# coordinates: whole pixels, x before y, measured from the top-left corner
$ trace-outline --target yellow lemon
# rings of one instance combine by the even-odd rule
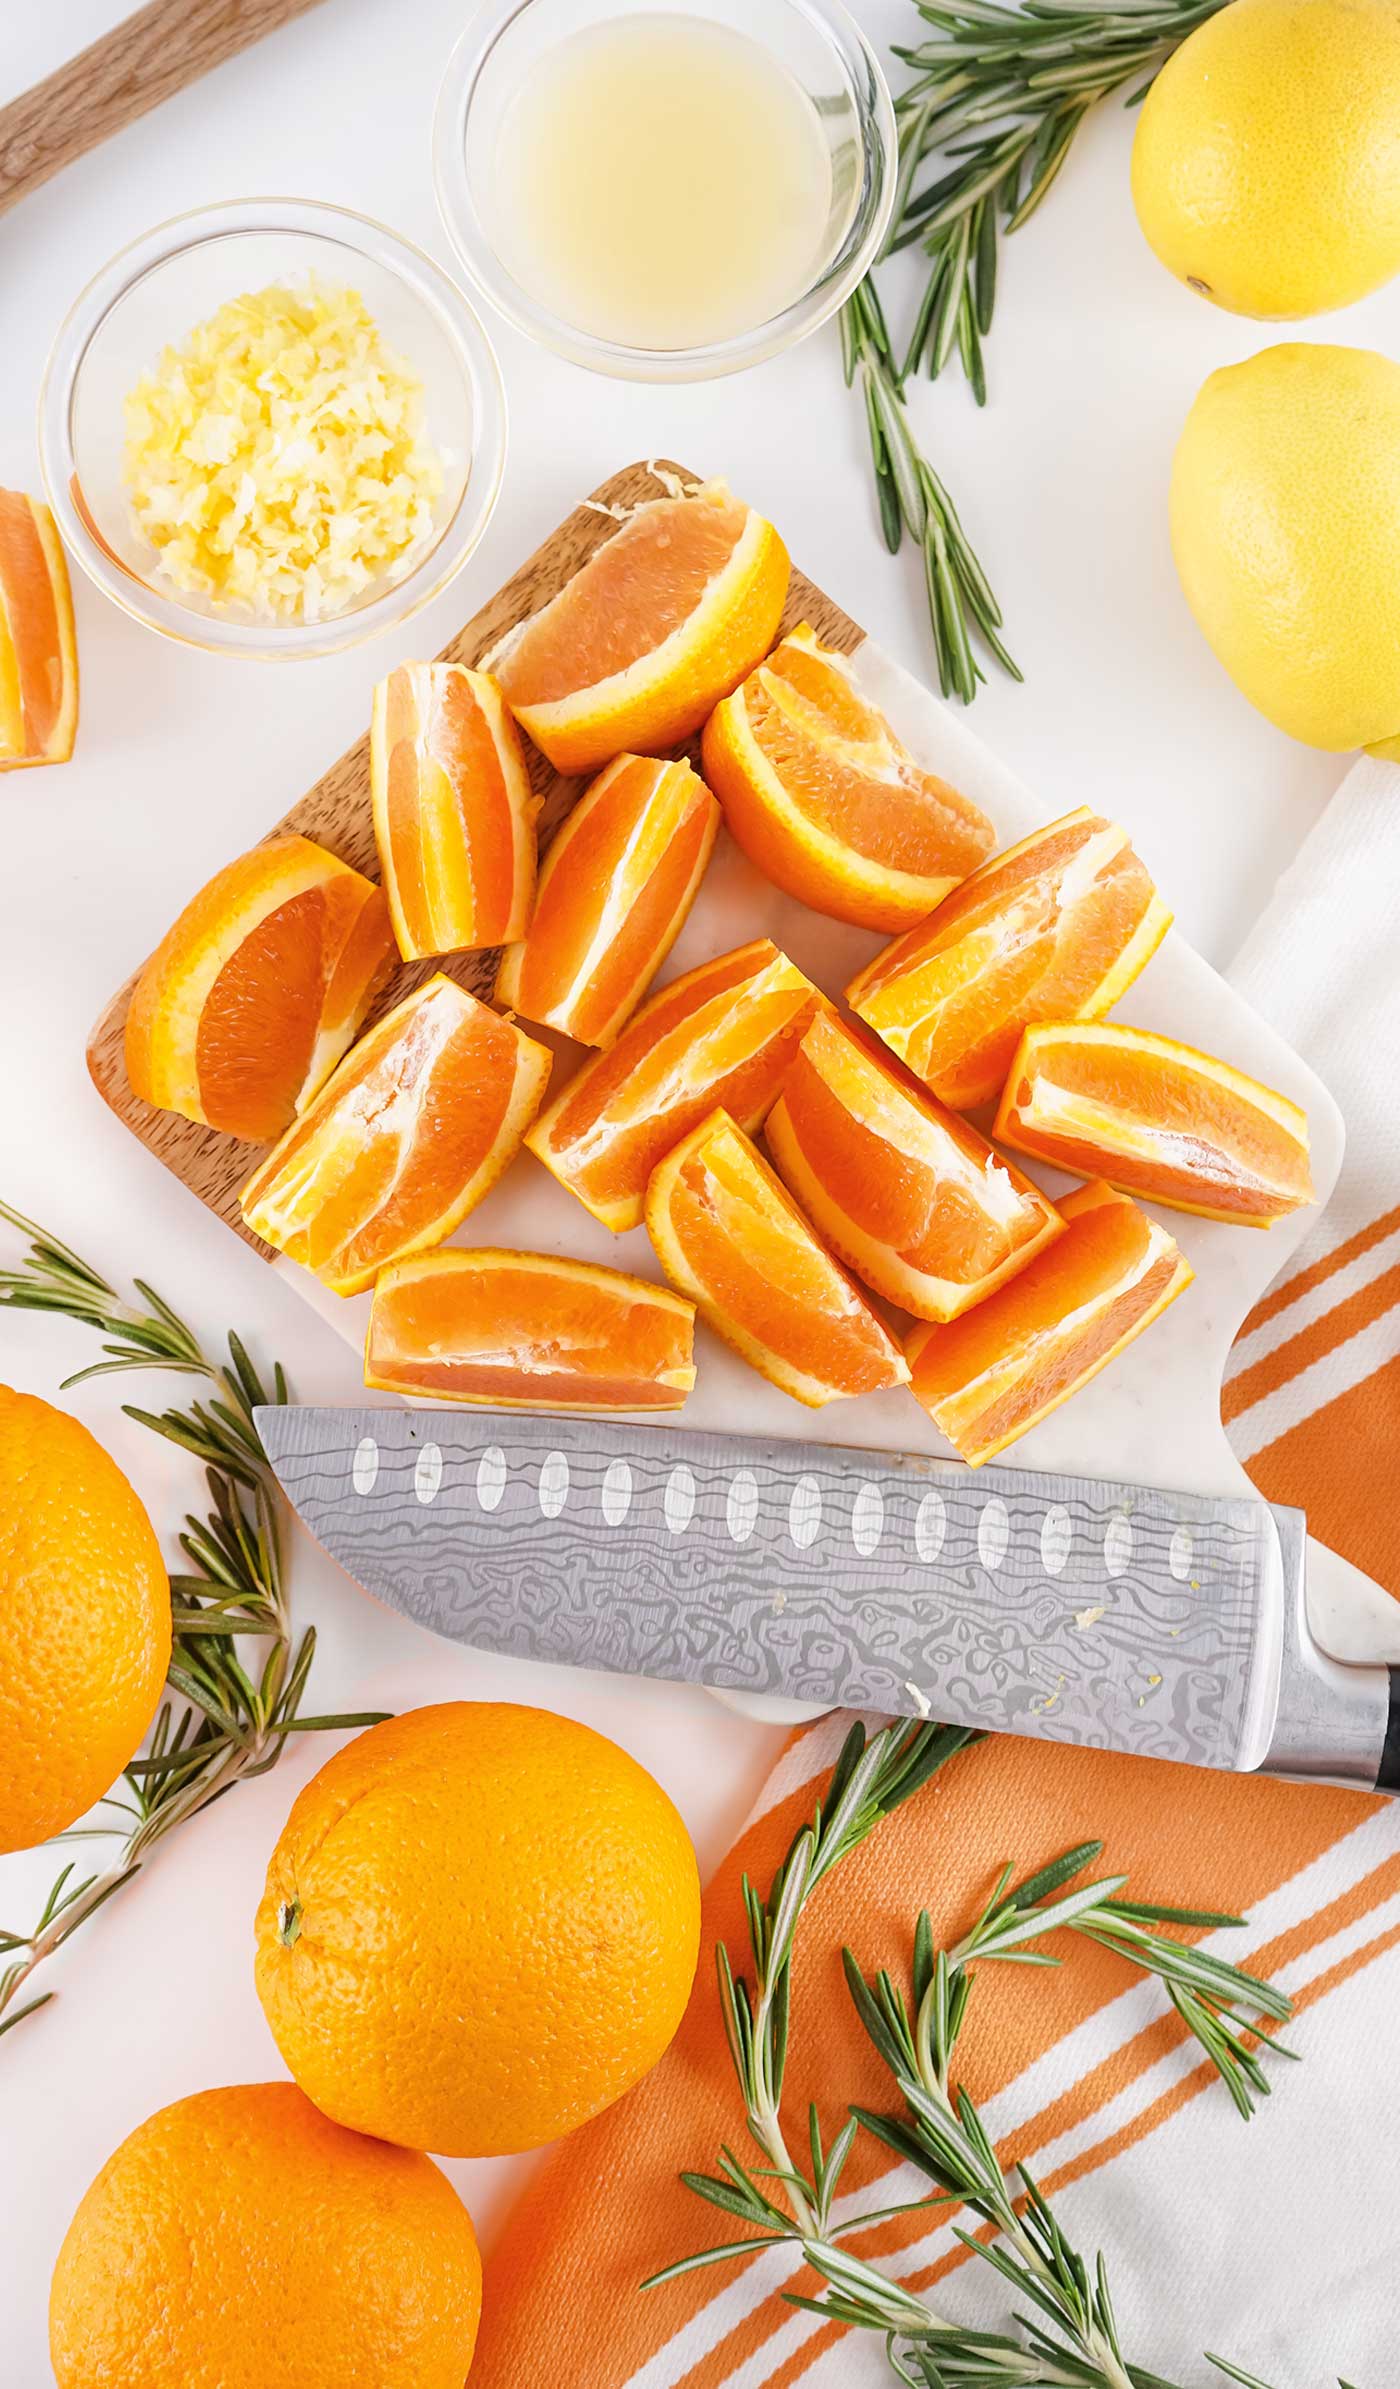
[[[1132,191],[1142,231],[1163,264],[1194,290],[1233,312],[1261,318],[1294,319],[1348,305],[1387,282],[1400,268],[1400,0],[1234,0],[1187,38],[1158,74],[1142,108],[1132,155]]]
[[[1170,502],[1172,546],[1186,597],[1211,646],[1243,693],[1276,725],[1306,743],[1333,751],[1376,745],[1400,735],[1400,365],[1369,350],[1290,342],[1209,376],[1189,412],[1173,462]]]

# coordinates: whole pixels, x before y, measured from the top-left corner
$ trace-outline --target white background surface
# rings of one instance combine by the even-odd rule
[[[1112,110],[1090,124],[1052,201],[1005,253],[985,415],[956,381],[915,393],[915,413],[999,590],[1027,687],[992,683],[974,724],[1055,812],[1088,800],[1127,820],[1194,943],[1226,961],[1344,767],[1286,743],[1247,710],[1198,638],[1177,590],[1166,541],[1165,492],[1172,439],[1204,373],[1266,345],[1268,332],[1203,308],[1168,280],[1140,241],[1127,192],[1128,122]],[[370,683],[406,649],[400,641],[297,667],[244,667],[164,645],[79,583],[76,594],[83,678],[82,742],[73,765],[0,783],[0,1190],[117,1275],[148,1274],[210,1341],[236,1323],[259,1354],[284,1358],[302,1399],[353,1399],[358,1375],[347,1349],[118,1128],[87,1085],[82,1044],[97,1010],[203,877],[256,836],[363,727]],[[297,1784],[325,1752],[311,1743],[194,1826],[49,1971],[61,1998],[0,2047],[0,2378],[26,2389],[46,2383],[45,2289],[56,2246],[80,2192],[115,2142],[158,2104],[209,2083],[280,2073],[251,1985],[251,1922],[267,1853]],[[37,487],[32,410],[48,341],[71,295],[116,248],[166,214],[226,197],[280,190],[353,204],[386,219],[450,263],[431,200],[427,135],[437,75],[465,14],[460,0],[329,0],[309,17],[183,95],[0,219],[0,483]],[[632,456],[667,452],[727,477],[776,520],[801,560],[897,658],[921,672],[927,655],[916,559],[886,560],[872,515],[862,419],[841,388],[834,332],[744,378],[666,393],[590,379],[493,325],[509,389],[512,451],[496,521],[462,579],[408,634],[414,652],[433,652],[585,490]],[[312,1704],[401,1706],[454,1695],[536,1699],[583,1717],[626,1742],[681,1802],[707,1862],[719,1852],[763,1773],[773,1737],[690,1694],[487,1662],[426,1639],[374,1610],[302,1541],[295,1550],[296,1611],[322,1629]],[[103,1382],[66,1397],[132,1473],[160,1524],[198,1492],[174,1456],[118,1416],[121,1399],[162,1400],[163,1380]],[[29,0],[5,10],[0,100],[25,87],[122,15],[120,0]],[[76,1327],[0,1315],[0,1376],[54,1399],[61,1375],[92,1356]],[[1313,333],[1400,352],[1400,286]],[[0,1861],[0,1922],[25,1924],[51,1874],[46,1858]],[[488,2236],[509,2169],[454,2167]],[[916,18],[903,0],[856,0],[876,39],[915,39]],[[909,286],[891,269],[886,294],[902,317]]]

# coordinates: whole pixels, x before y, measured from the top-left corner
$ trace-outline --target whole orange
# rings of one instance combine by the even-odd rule
[[[297,1798],[272,1858],[257,1921],[256,1985],[280,2052],[303,2090],[337,2121],[397,2143],[463,2157],[525,2150],[572,2130],[620,2096],[658,2060],[679,2025],[696,1969],[700,1891],[694,1852],[674,1805],[635,1760],[601,1735],[570,1720],[520,1705],[456,1703],[419,1709],[370,1729],[333,1756]]]
[[[50,2350],[58,2389],[334,2389],[460,2389],[473,2353],[480,2310],[481,2268],[471,2217],[430,2159],[348,2132],[325,2117],[289,2082],[210,2089],[164,2107],[128,2136],[103,2167],[78,2207],[58,2255],[50,2298]]]
[[[0,1853],[31,1847],[68,1827],[111,1788],[151,1724],[171,1657],[169,1580],[146,1511],[122,1471],[80,1422],[37,1397],[0,1386]]]

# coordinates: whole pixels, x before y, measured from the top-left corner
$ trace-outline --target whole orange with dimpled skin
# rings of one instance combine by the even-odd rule
[[[293,2084],[276,2082],[207,2090],[166,2106],[133,2131],[108,2160],[81,2201],[59,2253],[50,2298],[50,2347],[58,2389],[460,2389],[471,2362],[480,2310],[482,2270],[470,2217],[448,2181],[428,2158],[347,2132],[321,2114]]]
[[[170,1659],[171,1632],[168,1578],[146,1510],[121,1470],[82,1423],[38,1397],[0,1386],[0,1853],[33,1847],[73,1824],[112,1787],[152,1722]]]
[[[335,2120],[390,2141],[459,2157],[527,2150],[572,2130],[627,2091],[660,2058],[682,2018],[697,1963],[700,1911],[696,1858],[678,1812],[644,1768],[612,1742],[577,1722],[525,1706],[464,1702],[421,1708],[370,1729],[333,1756],[296,1799],[271,1861],[257,1920],[256,1984],[278,2048],[301,2087]]]

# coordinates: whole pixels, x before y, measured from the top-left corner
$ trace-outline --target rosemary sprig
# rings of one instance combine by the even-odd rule
[[[919,42],[893,52],[914,76],[896,104],[900,128],[900,179],[890,249],[920,244],[930,262],[900,377],[923,367],[936,378],[956,351],[979,405],[987,395],[982,349],[994,312],[999,238],[1025,224],[1049,192],[1090,109],[1126,84],[1129,107],[1138,103],[1170,52],[1226,0],[1111,0],[1110,6],[1083,5],[1083,0],[1032,0],[1013,8],[992,0],[914,0],[927,31]],[[920,171],[931,162],[934,176],[918,188]]]
[[[32,1929],[0,1935],[0,2035],[48,2003],[49,1991],[17,2004],[31,1977],[107,1900],[133,1880],[155,1844],[237,1784],[274,1766],[289,1734],[372,1724],[380,1713],[304,1716],[300,1708],[315,1650],[314,1628],[294,1639],[282,1562],[280,1498],[252,1420],[255,1405],[288,1400],[284,1371],[277,1366],[269,1395],[238,1336],[229,1333],[227,1362],[209,1360],[192,1331],[145,1281],[134,1281],[144,1309],[126,1302],[87,1260],[3,1202],[0,1217],[30,1241],[19,1266],[0,1271],[0,1307],[60,1313],[104,1335],[103,1359],[65,1379],[63,1388],[115,1370],[159,1368],[205,1379],[209,1397],[156,1414],[128,1405],[124,1413],[201,1461],[211,1505],[205,1517],[187,1516],[178,1540],[189,1569],[171,1575],[173,1650],[167,1682],[176,1699],[163,1704],[143,1753],[133,1758],[107,1802],[113,1821],[77,1830],[61,1839],[120,1837],[109,1865],[74,1882],[76,1861],[62,1868]],[[262,1657],[256,1670],[244,1664],[238,1643],[255,1637]]]
[[[966,535],[948,491],[917,444],[911,427],[886,323],[873,279],[867,276],[844,305],[840,318],[845,378],[849,387],[859,381],[865,408],[883,533],[891,553],[898,551],[906,530],[922,551],[929,613],[941,693],[970,703],[985,676],[974,652],[973,637],[1017,681],[1022,675],[1001,640],[1002,614],[986,575]]]

